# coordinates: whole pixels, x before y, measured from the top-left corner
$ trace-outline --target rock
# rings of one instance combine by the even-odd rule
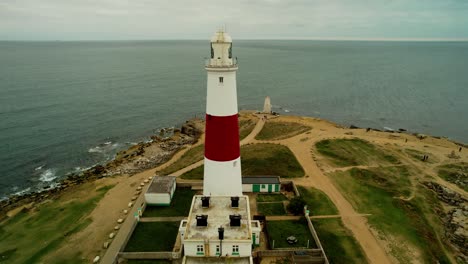
[[[358,129],[360,128],[354,125],[350,125],[350,127],[348,128],[353,129]]]
[[[118,226],[117,224],[114,228],[114,230],[119,230],[120,228],[119,224]]]
[[[353,135],[353,132],[346,132],[343,134],[349,135]]]
[[[145,184],[146,183],[141,183],[140,186],[144,186]]]
[[[150,181],[146,179],[145,181],[144,179],[144,183],[148,183]]]
[[[133,196],[131,199],[131,201],[135,201],[138,197],[139,196]]]
[[[98,263],[100,260],[100,256],[96,256],[93,260],[93,263]]]
[[[138,188],[137,186],[137,191],[143,190],[141,189],[143,188],[139,186]]]
[[[124,222],[124,219],[121,218],[116,221],[120,224]]]
[[[152,180],[153,178],[153,176],[151,176],[147,178],[149,179],[147,180]]]
[[[115,232],[114,234],[113,232],[109,234],[109,238],[111,239],[115,237]]]
[[[130,209],[133,205],[133,203],[131,202],[130,203],[129,201],[128,206]]]
[[[125,214],[128,214],[128,210],[123,210],[124,215]]]
[[[103,248],[106,249],[109,247],[110,244],[111,243],[107,241],[103,243]]]

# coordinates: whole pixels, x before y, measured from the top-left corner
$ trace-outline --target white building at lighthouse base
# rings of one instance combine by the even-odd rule
[[[207,196],[197,195],[193,198],[190,212],[187,220],[182,221],[179,229],[179,233],[184,249],[184,258],[182,263],[245,263],[253,264],[252,255],[252,247],[259,244],[260,232],[260,223],[256,220],[251,220],[250,215],[249,200],[247,196],[239,196],[235,197],[225,196]],[[222,239],[220,239],[219,230],[221,226],[224,230]]]

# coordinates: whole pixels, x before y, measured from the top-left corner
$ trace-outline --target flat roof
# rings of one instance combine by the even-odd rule
[[[202,208],[202,195],[195,195],[192,201],[192,205],[188,219],[187,228],[184,239],[187,240],[207,240],[218,240],[218,228],[222,226],[224,229],[224,240],[251,240],[250,219],[248,196],[239,196],[239,208],[231,208],[231,196],[210,196],[210,208]],[[241,226],[237,227],[231,227],[229,216],[234,214],[241,215]],[[196,215],[208,215],[207,221],[209,226],[203,227],[197,226]]]
[[[176,181],[176,177],[174,176],[155,176],[152,181],[146,193],[170,193]]]
[[[242,184],[280,184],[280,177],[278,176],[243,176],[242,179]]]

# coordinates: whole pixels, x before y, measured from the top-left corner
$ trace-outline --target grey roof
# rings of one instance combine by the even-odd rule
[[[172,188],[174,185],[176,181],[176,177],[174,176],[155,176],[152,181],[147,191],[147,193],[170,193]]]
[[[242,179],[242,184],[280,184],[280,177],[278,176],[243,176]]]

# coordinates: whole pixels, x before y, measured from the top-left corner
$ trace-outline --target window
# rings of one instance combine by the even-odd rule
[[[231,45],[230,45],[228,53],[229,53],[229,59],[233,58],[232,57],[232,42]]]
[[[219,77],[219,83],[223,83],[224,79],[224,77]]]
[[[220,255],[220,245],[216,245],[216,255]]]
[[[214,56],[214,51],[212,43],[211,45],[211,57],[213,60]]]
[[[232,255],[239,255],[239,245],[233,245],[232,248]]]
[[[263,183],[261,187],[264,188],[265,188],[265,185]]]
[[[204,246],[202,245],[197,245],[197,253],[195,254],[200,255],[204,255]]]

